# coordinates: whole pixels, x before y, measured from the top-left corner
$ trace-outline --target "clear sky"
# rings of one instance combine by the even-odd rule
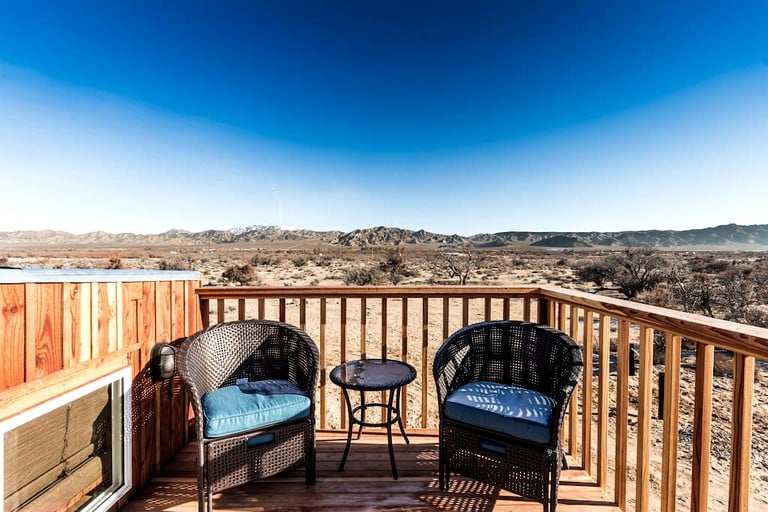
[[[729,223],[768,224],[768,1],[753,1],[446,1],[147,0],[143,1],[3,0],[0,4],[0,231],[31,229],[157,233],[176,228],[197,231],[259,224],[343,231],[381,225],[465,235],[513,230],[566,231],[700,228]]]

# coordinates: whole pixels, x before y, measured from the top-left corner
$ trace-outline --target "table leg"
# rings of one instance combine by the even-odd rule
[[[393,389],[389,389],[389,395],[387,411],[387,423],[386,425],[388,442],[389,454],[393,477],[397,481],[398,477],[392,441],[392,428],[393,398],[396,393]]]
[[[348,433],[345,447],[341,461],[339,466],[338,471],[342,471],[343,469],[350,449],[354,419],[350,398],[346,389],[342,388],[345,400],[347,406],[348,418]]]
[[[360,403],[361,407],[360,412],[361,415],[357,436],[358,441],[360,439],[363,426],[366,422],[365,417],[366,410],[365,403],[365,392],[361,390],[360,393],[361,400]],[[351,405],[350,408],[351,411]]]
[[[404,429],[404,426],[402,422],[402,417],[400,413],[399,409],[401,402],[400,400],[401,396],[401,388],[397,388],[396,397],[397,410],[398,412],[397,417],[397,421],[402,435],[406,443],[409,444],[409,440]]]

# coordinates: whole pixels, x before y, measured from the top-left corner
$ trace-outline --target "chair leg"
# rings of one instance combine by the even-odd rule
[[[553,454],[550,471],[550,494],[549,503],[545,505],[545,512],[556,512],[557,504],[557,498],[561,463],[565,458],[564,451],[558,448],[557,453]]]
[[[201,441],[198,442],[197,467],[197,480],[198,502],[198,508],[199,512],[204,512],[206,503],[206,498],[205,491],[206,487],[205,474],[205,459],[204,448]],[[207,509],[210,510],[210,504]]]
[[[316,484],[316,450],[312,449],[309,455],[306,468],[305,483],[307,486]]]
[[[446,491],[449,486],[449,473],[447,467],[444,438],[442,426],[440,426],[439,437],[439,471],[438,480],[440,491]]]

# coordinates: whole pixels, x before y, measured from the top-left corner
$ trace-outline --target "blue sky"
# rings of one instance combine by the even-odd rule
[[[197,231],[259,224],[344,231],[382,225],[465,235],[513,230],[566,231],[700,228],[729,223],[768,224],[768,2],[382,1],[13,1],[0,4],[0,231],[31,229],[157,233],[175,228]]]

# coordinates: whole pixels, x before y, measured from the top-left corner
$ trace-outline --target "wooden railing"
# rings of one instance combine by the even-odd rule
[[[345,410],[336,387],[329,384],[328,372],[341,361],[367,357],[384,357],[407,361],[418,369],[418,377],[402,395],[401,410],[408,428],[437,428],[437,413],[431,371],[433,356],[442,341],[459,327],[482,320],[520,319],[549,324],[567,333],[583,345],[586,364],[583,381],[574,395],[564,429],[565,445],[572,459],[609,492],[622,510],[652,510],[673,511],[679,507],[700,511],[726,509],[733,511],[764,508],[765,482],[751,480],[754,488],[750,495],[750,457],[753,422],[752,409],[755,358],[768,359],[768,330],[576,291],[550,287],[428,287],[256,288],[198,288],[203,326],[242,318],[263,318],[285,321],[299,326],[317,341],[322,359],[318,409],[320,429],[346,428]],[[713,371],[716,349],[733,352],[733,370],[730,412],[731,443],[727,494],[710,492],[709,483],[719,466],[713,469],[710,454],[713,419]],[[654,409],[654,382],[664,380],[664,390],[655,400],[664,407]],[[695,362],[682,367],[682,343],[688,347]],[[654,343],[663,348],[663,364],[654,365]],[[691,443],[682,450],[680,446],[680,432],[690,433]],[[694,411],[689,423],[682,422],[681,408]],[[688,395],[680,390],[693,388],[693,403]],[[630,361],[640,359],[636,375]],[[658,444],[654,442],[657,429],[663,430]],[[720,413],[727,404],[717,403]]]

